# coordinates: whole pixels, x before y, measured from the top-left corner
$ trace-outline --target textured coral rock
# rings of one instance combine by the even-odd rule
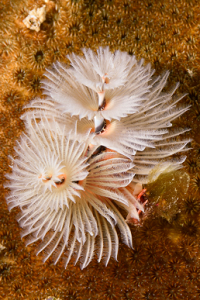
[[[2,299],[43,299],[52,297],[63,299],[199,299],[200,271],[199,258],[199,201],[200,197],[199,182],[200,175],[199,162],[200,149],[199,122],[200,111],[199,106],[199,18],[200,14],[198,1],[179,0],[147,1],[55,1],[55,5],[46,15],[46,20],[41,24],[39,33],[28,29],[23,22],[29,11],[45,6],[45,1],[10,1],[2,0],[0,6],[1,15],[0,32],[1,108],[0,118],[1,126],[1,164],[1,181],[0,242],[1,246],[0,259],[0,290]],[[15,142],[24,130],[24,125],[20,117],[23,113],[22,107],[29,104],[33,98],[43,98],[41,86],[45,69],[50,67],[54,61],[58,61],[70,65],[67,55],[74,53],[82,56],[82,48],[90,48],[95,51],[100,47],[108,46],[112,52],[118,50],[127,52],[131,55],[136,55],[137,60],[144,58],[146,63],[151,63],[157,75],[166,70],[170,72],[167,89],[175,83],[180,82],[178,93],[188,93],[181,101],[182,105],[191,105],[190,110],[173,122],[174,128],[192,128],[185,134],[187,139],[193,139],[188,157],[184,164],[185,168],[180,172],[186,172],[191,179],[187,194],[179,198],[175,214],[170,218],[165,219],[165,214],[161,214],[159,209],[153,213],[150,209],[141,226],[130,225],[131,232],[134,237],[133,249],[129,249],[126,245],[119,244],[118,262],[111,259],[107,267],[93,260],[88,267],[82,270],[70,262],[66,270],[60,261],[55,267],[51,259],[43,263],[41,255],[35,256],[36,244],[25,247],[16,218],[19,211],[16,207],[9,213],[5,199],[8,192],[2,188],[6,180],[4,175],[9,172],[9,155],[14,155]]]

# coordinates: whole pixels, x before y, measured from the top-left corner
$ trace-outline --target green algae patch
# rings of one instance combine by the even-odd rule
[[[176,170],[159,175],[156,180],[146,185],[147,191],[147,195],[150,207],[153,206],[156,213],[167,220],[167,221],[171,221],[172,217],[179,212],[179,203],[183,201],[186,197],[189,186],[190,181],[190,177],[185,171],[181,170]],[[154,174],[154,170],[150,177],[153,178]]]

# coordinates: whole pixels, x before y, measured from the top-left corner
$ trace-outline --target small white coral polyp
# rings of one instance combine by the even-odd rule
[[[140,221],[139,213],[144,210],[144,205],[137,196],[142,191],[142,183],[147,183],[150,172],[159,164],[158,173],[168,169],[181,167],[185,157],[171,161],[171,156],[181,151],[185,151],[188,140],[176,140],[177,136],[189,129],[175,130],[168,130],[172,126],[171,121],[178,117],[186,111],[188,107],[177,108],[176,103],[185,96],[173,97],[178,85],[168,92],[161,92],[166,84],[169,73],[165,72],[162,76],[152,77],[154,72],[149,64],[143,67],[143,61],[138,62],[135,57],[119,51],[111,53],[108,48],[99,48],[96,55],[92,50],[83,49],[84,57],[77,56],[73,54],[68,57],[71,62],[71,68],[57,62],[45,75],[49,78],[43,81],[46,99],[35,99],[26,107],[32,109],[25,112],[22,118],[26,120],[27,134],[23,134],[16,148],[16,156],[13,160],[12,173],[6,176],[11,181],[5,185],[12,190],[6,200],[10,208],[18,206],[22,209],[19,218],[20,225],[24,230],[21,236],[28,236],[27,244],[42,239],[43,241],[37,253],[45,249],[45,261],[53,254],[55,263],[59,260],[63,253],[67,254],[66,267],[72,256],[76,261],[81,260],[81,268],[86,267],[92,259],[95,248],[100,262],[102,258],[106,265],[112,255],[117,260],[119,241],[115,226],[118,226],[123,242],[132,248],[132,235],[126,221],[135,223]],[[127,214],[127,220],[122,215],[120,210],[125,210]]]

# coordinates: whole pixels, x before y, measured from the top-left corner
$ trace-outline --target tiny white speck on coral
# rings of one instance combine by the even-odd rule
[[[40,31],[40,26],[46,19],[46,5],[43,5],[42,7],[35,9],[37,8],[35,8],[29,12],[29,14],[23,21],[23,22],[27,28],[31,28],[30,29],[35,31],[38,32]]]

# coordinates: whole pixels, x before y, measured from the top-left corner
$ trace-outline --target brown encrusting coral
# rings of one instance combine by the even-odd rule
[[[33,0],[2,0],[0,4],[1,19],[0,24],[0,64],[1,80],[0,84],[1,94],[0,114],[1,136],[0,177],[1,189],[0,230],[0,297],[7,300],[20,299],[40,300],[49,299],[120,299],[134,300],[149,299],[193,299],[198,300],[200,296],[200,264],[199,260],[200,222],[200,124],[199,120],[200,66],[199,52],[200,42],[199,32],[200,10],[198,0],[151,0],[109,0],[59,0],[55,1]],[[176,210],[166,211],[165,199],[161,199],[156,204],[153,195],[159,196],[156,191],[146,191],[149,198],[149,214],[144,218],[142,227],[131,225],[134,250],[122,244],[118,254],[118,262],[111,260],[107,267],[93,260],[87,268],[81,271],[80,268],[70,263],[65,271],[61,261],[55,267],[51,261],[43,263],[41,256],[35,256],[35,245],[26,247],[20,237],[20,229],[16,221],[17,209],[8,212],[5,197],[7,192],[2,188],[5,181],[4,174],[8,173],[10,162],[7,155],[12,155],[15,142],[25,127],[20,119],[22,107],[35,97],[42,97],[41,82],[44,70],[57,60],[70,64],[65,55],[72,53],[81,54],[81,48],[90,48],[96,50],[101,46],[109,46],[111,51],[120,50],[136,56],[138,60],[143,58],[156,69],[156,75],[166,70],[171,71],[167,88],[180,81],[179,93],[189,93],[181,102],[191,105],[190,110],[174,122],[174,126],[185,128],[190,126],[191,130],[185,136],[193,139],[190,152],[181,174],[186,178],[190,177],[190,184],[186,194],[182,193],[186,188],[179,183]],[[26,27],[23,21],[34,8],[39,8],[48,4],[46,19],[42,23],[38,32]],[[151,205],[157,205],[157,209],[151,210]],[[172,174],[172,179],[177,176]]]

